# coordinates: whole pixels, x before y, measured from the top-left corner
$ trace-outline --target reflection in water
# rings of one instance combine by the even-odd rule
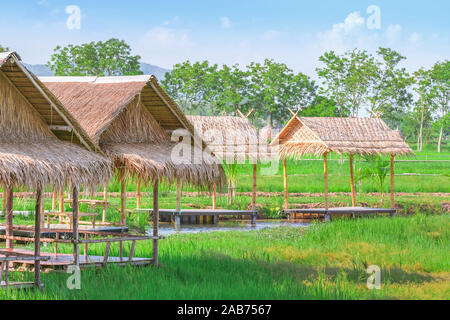
[[[285,226],[296,227],[306,227],[310,225],[308,223],[297,221],[275,220],[258,220],[256,225],[252,225],[250,221],[220,221],[216,224],[181,224],[177,231],[175,224],[164,222],[160,222],[159,227],[159,234],[163,236],[179,233],[196,233],[201,232],[224,231],[234,231],[257,230],[261,229]],[[148,234],[152,234],[152,230],[150,227],[147,232]]]

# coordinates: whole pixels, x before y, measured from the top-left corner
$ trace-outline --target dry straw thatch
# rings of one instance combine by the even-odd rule
[[[197,133],[202,136],[204,140],[217,157],[226,161],[237,160],[245,160],[250,159],[251,161],[266,160],[271,158],[277,154],[266,145],[267,141],[260,140],[257,131],[247,118],[234,116],[187,116],[193,125]]]
[[[145,183],[152,183],[156,180],[165,180],[172,181],[178,178],[182,183],[200,186],[222,185],[226,179],[222,167],[215,162],[213,157],[202,151],[202,145],[193,146],[196,154],[204,154],[202,159],[191,159],[191,163],[180,164],[172,159],[172,154],[176,145],[171,139],[168,132],[178,129],[186,129],[189,135],[193,135],[193,129],[179,108],[162,90],[154,77],[140,76],[128,77],[81,78],[67,77],[46,77],[41,79],[53,93],[60,99],[99,147],[112,159],[122,175],[130,175],[139,176]]]
[[[58,125],[70,126],[73,134],[80,144],[82,139],[88,146],[93,144],[85,135],[82,130],[78,131],[78,124],[71,118],[62,118],[61,113],[67,112],[58,101],[43,94],[39,89],[45,90],[41,87],[37,88],[38,82],[32,82],[33,75],[20,64],[20,57],[14,52],[0,55],[0,179],[2,184],[9,185],[19,185],[34,188],[38,186],[52,186],[59,189],[71,183],[74,185],[95,186],[105,182],[112,176],[112,166],[109,160],[93,152],[89,152],[79,145],[58,139],[49,127],[53,124],[47,122],[44,115],[48,113],[47,106],[53,114]]]
[[[358,154],[362,155],[379,154],[387,154],[402,155],[413,154],[413,152],[396,131],[392,130],[380,118],[343,118],[321,117],[300,117],[294,116],[288,123],[274,140],[272,144],[279,144],[279,152],[282,157],[294,157],[309,154],[322,155],[329,152]]]

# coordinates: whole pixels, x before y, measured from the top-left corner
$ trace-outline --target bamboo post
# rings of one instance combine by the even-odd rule
[[[253,183],[252,200],[252,204],[251,204],[253,211],[256,207],[256,196],[257,178],[257,165],[256,160],[255,163],[253,165]]]
[[[288,201],[288,193],[287,176],[287,162],[285,157],[283,160],[283,171],[284,189],[284,208],[287,209],[289,208]]]
[[[9,187],[6,187],[7,191],[6,198],[6,236],[8,237],[12,237],[13,235],[13,230],[12,232],[13,226],[13,188],[12,186],[8,186]],[[13,249],[14,245],[14,240],[12,239],[7,239],[6,242],[6,248],[9,249]]]
[[[41,214],[40,209],[41,211],[42,193],[42,187],[38,186],[36,190],[35,216],[35,228],[34,251],[34,255],[36,258],[40,256],[40,247],[41,225]],[[34,283],[36,287],[40,288],[40,260],[35,259],[34,268]]]
[[[121,186],[121,225],[125,225],[126,223],[126,179],[125,175],[122,177]]]
[[[329,209],[328,202],[328,177],[327,158],[327,154],[326,152],[323,156],[324,160],[324,189],[325,205],[325,209],[327,210]]]
[[[62,213],[63,213],[65,209],[64,198],[64,188],[62,188],[59,193],[59,212]],[[62,223],[63,221],[63,216],[60,216],[59,218],[59,222]]]
[[[78,219],[78,214],[79,210],[78,203],[78,188],[77,186],[73,186],[72,199],[73,197],[73,211],[72,218],[73,234],[73,238],[74,250],[73,255],[74,265],[79,267],[79,240]]]
[[[40,209],[41,219],[41,228],[44,228],[45,226],[45,214],[44,205],[45,197],[46,196],[42,195],[42,199],[40,203],[41,207]],[[48,224],[48,228],[50,228],[50,227]],[[49,220],[48,223],[49,224]]]
[[[104,185],[103,194],[103,199],[105,203],[104,202],[102,217],[102,221],[103,223],[106,222],[107,205],[106,203],[107,201],[107,184]]]
[[[395,205],[394,200],[394,155],[392,154],[390,155],[391,173],[391,192],[390,196],[391,200],[391,209],[393,209]]]
[[[176,212],[179,213],[180,211],[180,200],[181,194],[180,181],[181,180],[177,179],[176,186]]]
[[[217,200],[216,189],[216,185],[214,182],[213,186],[212,199],[212,206],[214,210],[217,208]]]
[[[58,195],[58,193],[56,189],[54,189],[52,195],[52,211],[55,211],[56,210],[56,206]]]
[[[354,181],[353,164],[353,154],[351,153],[349,154],[350,168],[351,186],[351,192],[352,202],[352,206],[354,207],[356,206],[355,191]]]
[[[140,209],[141,207],[141,181],[140,177],[137,177],[137,209]]]
[[[2,213],[5,214],[6,214],[6,204],[7,192],[7,188],[4,184],[3,186],[3,190],[2,201]]]
[[[158,185],[158,181],[157,179],[154,183],[153,190],[153,235],[154,237],[158,237],[159,217],[159,212]],[[158,239],[154,239],[153,242],[153,253],[152,251],[153,264],[158,267]]]

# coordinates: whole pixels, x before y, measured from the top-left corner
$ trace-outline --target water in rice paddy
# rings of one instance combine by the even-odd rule
[[[237,221],[220,221],[216,224],[182,224],[177,228],[174,223],[160,222],[159,229],[159,235],[166,236],[179,233],[197,233],[201,232],[224,231],[247,231],[286,226],[295,227],[305,227],[309,226],[309,222],[280,220],[258,220],[256,224],[252,225],[250,220],[241,220]],[[147,231],[148,235],[153,233],[151,226]]]

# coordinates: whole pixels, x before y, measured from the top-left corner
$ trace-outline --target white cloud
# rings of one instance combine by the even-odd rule
[[[413,32],[410,36],[409,38],[409,42],[413,45],[414,45],[414,46],[419,44],[420,43],[422,39],[422,35],[421,34],[417,32]]]
[[[229,18],[227,17],[221,17],[220,20],[221,24],[221,28],[224,29],[229,29],[231,26],[231,22]]]
[[[385,32],[385,36],[388,44],[391,45],[392,45],[398,42],[400,38],[402,30],[402,26],[398,24],[394,25],[390,24]]]
[[[273,40],[279,37],[280,36],[280,32],[276,30],[269,30],[265,32],[264,32],[262,36],[262,39],[265,40]]]
[[[45,7],[49,7],[50,5],[49,1],[47,0],[39,0],[38,3],[39,5]]]

